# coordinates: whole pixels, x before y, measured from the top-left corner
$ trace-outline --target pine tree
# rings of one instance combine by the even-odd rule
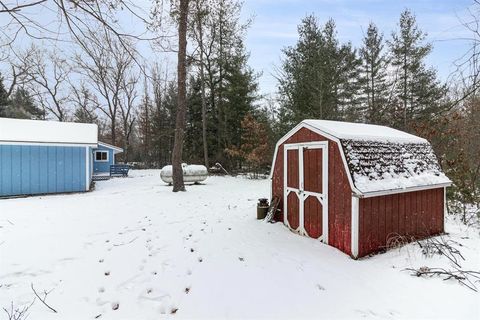
[[[202,92],[201,81],[201,77],[191,77],[189,81],[189,89],[187,94],[188,108],[186,124],[185,140],[184,149],[186,162],[191,163],[203,163],[203,141],[202,132],[203,128],[202,123],[202,100],[201,96]]]
[[[45,112],[36,105],[31,94],[24,88],[20,87],[15,90],[10,99],[8,111],[8,116],[13,118],[34,119],[45,119]]]
[[[426,34],[418,28],[415,17],[409,10],[405,10],[401,15],[399,23],[399,31],[392,33],[392,39],[389,43],[392,56],[391,64],[396,68],[395,74],[396,84],[395,84],[397,103],[396,114],[391,115],[393,122],[393,126],[407,130],[411,130],[414,126],[414,121],[426,121],[437,113],[442,107],[442,100],[445,96],[446,91],[446,87],[440,84],[434,69],[428,69],[425,64],[425,59],[432,49],[432,45],[424,42]]]
[[[151,118],[151,143],[154,154],[153,155],[154,162],[160,168],[171,163],[175,126],[175,118],[177,106],[177,87],[174,81],[167,82],[166,88],[162,88],[158,78],[155,78],[153,89],[154,96],[152,113]]]
[[[224,74],[225,72],[225,81],[222,94],[223,99],[222,108],[222,122],[225,128],[222,147],[224,151],[229,148],[241,146],[241,124],[246,115],[253,112],[255,108],[254,104],[257,98],[257,87],[256,76],[252,70],[246,64],[248,57],[241,45],[228,59],[229,63],[225,65]],[[235,166],[231,159],[227,158],[229,167]]]
[[[367,123],[380,124],[386,124],[387,120],[385,114],[388,102],[388,95],[387,72],[388,60],[387,55],[384,51],[383,35],[378,30],[375,24],[371,23],[369,25],[360,50],[360,55],[362,60],[361,71],[362,80],[361,91],[366,100],[365,103],[364,118]]]
[[[144,88],[144,94],[140,104],[137,119],[138,117],[138,136],[139,140],[138,143],[139,159],[144,162],[147,168],[150,168],[154,159],[153,160],[152,131],[152,108],[153,108],[150,95],[148,91],[147,81],[145,79]]]
[[[0,117],[7,117],[8,115],[8,105],[9,107],[8,95],[3,83],[3,78],[0,72]]]
[[[358,93],[360,84],[358,75],[360,62],[355,51],[350,43],[340,44],[337,38],[336,26],[333,20],[330,20],[321,28],[315,16],[311,15],[306,17],[298,27],[299,39],[296,45],[283,50],[285,57],[282,63],[281,74],[279,78],[280,108],[280,122],[284,123],[289,127],[307,118],[329,119],[333,120],[346,119],[354,119],[360,104]]]
[[[322,51],[323,41],[319,24],[317,19],[313,15],[305,17],[298,27],[299,39],[296,45],[292,47],[287,47],[282,51],[285,57],[282,63],[282,67],[281,74],[279,78],[279,91],[281,99],[280,112],[280,122],[284,124],[287,128],[304,119],[309,117],[316,118],[329,118],[326,108],[328,104],[326,97],[325,86],[329,79],[325,79],[328,74],[325,70],[328,66],[326,63],[322,65]]]
[[[192,41],[192,46],[196,48],[192,66],[195,76],[199,78],[200,93],[199,97],[201,106],[203,127],[199,130],[198,124],[191,127],[188,134],[196,139],[203,136],[201,145],[195,145],[195,159],[197,159],[198,146],[207,146],[207,152],[203,151],[203,160],[194,160],[200,162],[219,162],[227,168],[236,165],[226,151],[233,146],[238,146],[240,137],[240,123],[246,113],[252,111],[257,97],[257,76],[248,66],[248,53],[244,47],[245,33],[249,25],[249,21],[242,23],[241,14],[242,2],[238,0],[221,0],[217,1],[201,0],[193,4],[189,30],[189,34]],[[198,116],[196,108],[193,113],[187,117]],[[190,81],[190,86],[197,87],[196,81]],[[191,107],[198,108],[197,102],[188,105]],[[190,88],[189,93],[193,94],[197,89]]]

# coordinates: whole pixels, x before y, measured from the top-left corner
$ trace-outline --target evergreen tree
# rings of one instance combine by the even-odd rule
[[[156,164],[160,168],[171,163],[175,125],[175,119],[177,103],[177,87],[174,81],[169,81],[164,89],[160,84],[159,79],[154,79],[154,97],[152,114],[151,119],[152,126],[151,128],[152,136],[151,138],[152,148],[154,152],[153,157]]]
[[[244,51],[243,46],[239,46],[232,55],[228,59],[229,63],[225,65],[225,81],[222,94],[223,98],[222,109],[222,121],[224,128],[223,144],[222,147],[224,151],[233,147],[239,147],[241,143],[241,124],[246,115],[253,112],[255,107],[254,104],[257,98],[257,89],[256,74],[247,65],[247,60],[248,56]],[[236,164],[230,161],[233,159],[226,159],[231,162],[227,164],[234,167]]]
[[[361,73],[363,80],[361,87],[361,92],[365,98],[364,120],[368,123],[377,124],[386,124],[385,113],[388,102],[388,92],[387,73],[388,59],[384,50],[383,35],[378,30],[375,24],[370,23],[367,30],[367,33],[363,39],[363,43],[360,51],[360,55],[362,60]]]
[[[340,44],[338,40],[334,20],[329,20],[323,27],[319,27],[318,20],[311,14],[303,19],[298,28],[299,39],[296,45],[283,50],[285,57],[282,63],[282,68],[279,80],[279,92],[282,98],[280,102],[280,121],[289,127],[307,118],[328,119],[336,120],[354,118],[360,103],[358,92],[360,83],[358,74],[360,62],[355,51],[350,43]]]
[[[395,72],[396,108],[392,111],[396,112],[391,117],[394,127],[410,130],[414,127],[414,121],[426,121],[437,113],[442,107],[442,100],[445,96],[446,91],[446,87],[440,84],[434,69],[428,69],[425,64],[425,59],[432,49],[432,45],[424,42],[426,34],[418,28],[415,17],[409,10],[405,10],[401,15],[399,23],[399,31],[392,33],[392,39],[389,43],[392,56],[391,62],[392,66],[396,68]]]
[[[7,98],[8,95],[3,83],[3,78],[0,72],[0,117],[7,117],[8,115],[8,110],[7,110],[9,105],[8,96]]]
[[[200,77],[191,77],[189,81],[189,89],[187,94],[188,108],[186,124],[185,140],[184,149],[186,162],[191,163],[202,163],[203,161],[202,117],[201,81]]]
[[[197,157],[197,149],[201,146],[207,146],[207,156],[203,150],[203,159],[196,160],[201,163],[212,162],[219,162],[226,167],[231,167],[237,164],[225,151],[233,145],[239,146],[240,124],[246,113],[253,110],[255,101],[257,97],[257,76],[247,65],[248,55],[244,46],[245,32],[249,25],[249,21],[242,23],[240,18],[241,14],[242,2],[238,0],[224,0],[214,1],[202,0],[195,3],[189,33],[194,45],[197,49],[193,57],[195,76],[201,78],[190,83],[190,94],[194,94],[195,100],[200,99],[201,108],[200,112],[204,111],[202,123],[205,125],[200,132],[196,120],[194,127],[190,127],[188,134],[196,139],[203,136],[205,130],[205,138],[200,145],[195,146],[195,160]],[[189,106],[195,108],[192,114],[186,117],[198,117],[197,102]],[[197,96],[197,81],[199,81],[200,91]]]
[[[74,112],[73,116],[73,120],[74,122],[83,123],[96,123],[98,118],[94,113],[86,109],[81,107],[77,107]]]
[[[95,123],[99,125],[100,121],[95,111],[98,110],[98,103],[97,98],[85,85],[82,81],[78,87],[72,85],[71,92],[71,102],[74,108],[73,121],[81,123]]]
[[[8,117],[16,118],[31,119],[45,119],[45,112],[36,105],[35,102],[29,92],[24,88],[19,87],[15,90],[10,99],[8,111]]]
[[[141,101],[137,117],[138,119],[138,156],[139,160],[144,162],[146,167],[149,168],[152,166],[152,162],[154,162],[153,154],[152,135],[152,118],[153,108],[150,95],[148,91],[147,81],[145,79],[144,88],[144,94]]]

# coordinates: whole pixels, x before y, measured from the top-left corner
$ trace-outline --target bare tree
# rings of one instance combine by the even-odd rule
[[[470,44],[467,51],[463,53],[461,57],[454,62],[455,68],[454,72],[450,75],[450,82],[454,85],[451,89],[455,96],[450,105],[449,111],[461,105],[464,101],[477,94],[480,87],[480,0],[474,0],[474,4],[469,8],[467,9],[468,15],[465,20],[460,21],[470,35],[464,38],[457,39],[455,40],[466,41]]]
[[[179,0],[178,36],[178,51],[177,74],[178,89],[177,108],[175,131],[174,146],[173,150],[172,163],[173,192],[185,191],[182,166],[183,141],[184,137],[186,111],[187,107],[186,94],[186,59],[187,37],[187,21],[189,4],[189,0]]]
[[[138,96],[136,89],[140,76],[141,75],[137,73],[133,73],[129,78],[124,78],[123,85],[123,97],[120,101],[120,115],[122,128],[124,156],[124,163],[128,162],[129,151],[131,136],[134,126],[136,119],[135,114],[135,102]]]
[[[87,87],[84,80],[80,81],[80,87],[72,83],[71,88],[70,102],[74,108],[74,122],[90,123],[94,123],[98,121],[98,117],[96,111],[99,107],[98,99]]]
[[[195,3],[195,17],[194,21],[193,34],[195,39],[198,44],[199,56],[199,70],[201,85],[201,93],[202,115],[202,139],[203,143],[204,163],[207,168],[209,168],[208,143],[207,145],[207,119],[205,84],[205,57],[208,53],[208,48],[205,47],[203,33],[204,35],[204,23],[205,17],[208,13],[207,7],[205,5],[205,0],[196,0]]]
[[[124,89],[125,79],[129,77],[129,73],[134,61],[132,54],[134,50],[133,44],[129,44],[128,50],[118,41],[109,34],[107,30],[101,29],[99,31],[89,34],[87,38],[81,39],[84,49],[82,54],[78,54],[75,59],[79,72],[87,78],[91,86],[98,94],[102,99],[98,106],[99,110],[107,117],[110,123],[110,141],[114,146],[117,142],[116,134],[117,132],[117,118],[119,114],[121,94]]]
[[[50,52],[33,47],[28,55],[25,59],[24,69],[20,69],[20,73],[25,77],[28,84],[36,95],[40,104],[43,108],[54,116],[60,121],[66,121],[68,117],[67,102],[69,99],[69,92],[67,88],[69,85],[68,80],[71,73],[71,68],[65,59],[60,56],[58,52],[54,51]]]
[[[126,49],[129,45],[129,40],[135,39],[140,40],[151,40],[155,38],[145,36],[144,31],[137,34],[130,32],[126,32],[118,25],[116,15],[117,11],[122,10],[130,13],[133,18],[147,26],[150,24],[147,12],[133,0],[27,0],[23,2],[15,1],[0,1],[0,11],[1,23],[0,33],[2,39],[0,45],[7,46],[12,46],[25,36],[35,40],[66,41],[70,40],[63,37],[65,33],[58,30],[68,30],[68,34],[74,39],[80,40],[92,32],[96,31],[95,27],[99,24],[106,30]],[[41,9],[51,14],[56,21],[45,22],[40,15],[35,14]]]

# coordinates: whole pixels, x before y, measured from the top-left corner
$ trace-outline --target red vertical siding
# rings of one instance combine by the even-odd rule
[[[419,238],[438,234],[443,232],[443,218],[444,220],[443,200],[444,188],[434,189],[376,197],[360,199],[359,208],[359,256],[363,256],[371,253],[377,252],[385,248],[389,237],[397,235],[408,236]],[[374,222],[378,220],[378,224]]]
[[[272,180],[272,195],[280,197],[281,201],[279,206],[280,212],[274,217],[278,221],[283,221],[283,183],[284,166],[283,162],[284,148],[284,144],[318,141],[329,141],[328,154],[329,164],[328,181],[329,190],[328,193],[328,202],[329,206],[328,210],[329,224],[329,244],[343,251],[348,254],[351,254],[351,230],[351,198],[352,192],[348,181],[348,177],[343,163],[337,143],[305,128],[301,128],[286,141],[286,142],[279,146],[274,164]]]

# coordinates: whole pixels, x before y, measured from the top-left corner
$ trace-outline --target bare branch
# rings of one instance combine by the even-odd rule
[[[55,313],[58,313],[56,309],[53,308],[49,305],[45,301],[48,295],[51,291],[51,290],[47,292],[48,291],[44,291],[44,296],[42,299],[36,291],[33,285],[33,283],[31,283],[31,288],[34,293],[39,300],[49,309]]]

